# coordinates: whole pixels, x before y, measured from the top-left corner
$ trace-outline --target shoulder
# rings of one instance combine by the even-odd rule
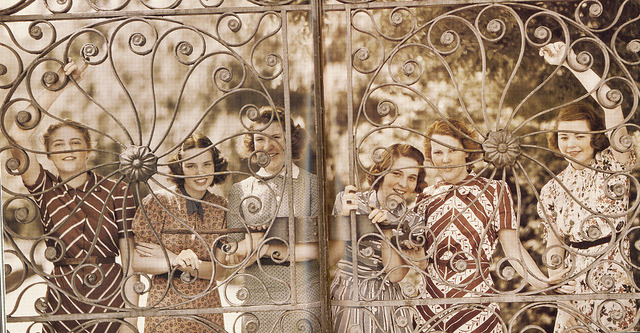
[[[173,193],[165,189],[162,189],[149,194],[144,198],[142,202],[144,206],[156,205],[161,204],[166,205],[171,203],[177,201],[177,196]]]
[[[632,149],[629,160],[626,164],[621,162],[616,159],[614,155],[611,147],[608,147],[603,150],[595,154],[595,165],[596,169],[608,171],[621,171],[626,169],[630,166],[634,164],[636,159],[635,153]]]
[[[208,192],[208,201],[219,206],[227,207],[227,199],[223,197],[210,192]]]
[[[304,169],[300,168],[298,179],[303,180],[301,181],[309,182],[313,184],[317,184],[318,180],[318,177],[314,174]]]

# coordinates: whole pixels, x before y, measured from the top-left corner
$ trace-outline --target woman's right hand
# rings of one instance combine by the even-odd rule
[[[341,199],[341,208],[338,214],[344,216],[349,216],[352,210],[357,210],[358,208],[357,188],[352,185],[347,185],[344,190],[343,195]]]

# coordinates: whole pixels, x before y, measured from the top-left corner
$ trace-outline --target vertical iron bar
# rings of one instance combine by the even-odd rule
[[[0,208],[0,249],[1,253],[0,260],[0,317],[0,326],[3,332],[6,332],[6,319],[5,315],[6,311],[5,297],[6,293],[5,283],[5,279],[4,246],[4,210]],[[2,199],[3,193],[5,191],[0,191],[0,202],[5,203]],[[0,177],[0,189],[2,186],[2,181]]]
[[[349,165],[349,183],[355,185],[355,148],[353,102],[352,81],[352,31],[351,27],[352,23],[352,13],[350,5],[345,5],[346,39],[347,66],[346,70],[347,74],[347,101],[348,123],[348,131]],[[352,210],[350,214],[352,265],[353,282],[352,287],[357,292],[353,292],[353,301],[359,301],[358,282],[358,274],[357,259],[358,249],[356,221],[356,212]]]
[[[285,181],[289,186],[284,186],[287,190],[289,210],[288,222],[290,266],[291,290],[291,305],[296,305],[297,303],[295,251],[295,226],[292,167],[291,134],[290,86],[289,87],[288,40],[288,20],[287,9],[281,10],[282,30],[283,73],[284,77],[283,87],[285,115],[285,122],[286,152],[285,165],[287,176]]]
[[[321,310],[322,315],[321,322],[326,324],[323,328],[323,332],[329,332],[332,328],[330,314],[330,303],[327,280],[328,276],[327,257],[328,240],[326,236],[329,232],[325,217],[325,206],[324,187],[325,183],[324,162],[324,109],[323,44],[324,40],[322,34],[323,20],[323,5],[322,0],[312,0],[311,5],[311,19],[313,48],[314,84],[314,108],[316,144],[316,172],[318,180],[318,201],[319,205],[317,222],[320,258],[319,266],[322,278],[321,281],[321,289],[323,292],[323,304]]]

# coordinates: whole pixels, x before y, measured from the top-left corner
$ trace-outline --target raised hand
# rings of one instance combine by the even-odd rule
[[[88,67],[88,63],[87,63],[83,61],[82,62],[79,67],[73,60],[69,59],[69,62],[64,66],[63,70],[65,75],[73,78],[76,82],[80,82],[84,77],[86,68]]]
[[[564,42],[554,42],[556,43],[551,43],[543,47],[539,50],[539,55],[544,57],[545,61],[551,65],[562,65],[567,66],[565,55],[567,52],[567,48]],[[569,48],[567,58],[575,61],[576,54]]]

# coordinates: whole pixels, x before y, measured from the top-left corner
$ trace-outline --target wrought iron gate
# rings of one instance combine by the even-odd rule
[[[411,332],[485,332],[477,323],[490,322],[498,332],[549,332],[567,314],[576,321],[558,331],[638,331],[638,198],[638,164],[632,151],[640,146],[638,107],[640,72],[640,4],[636,1],[424,1],[98,0],[12,0],[0,6],[0,92],[2,99],[2,176],[4,274],[0,277],[5,325],[10,332],[37,331],[67,320],[74,331],[105,331],[109,322],[135,331],[145,319],[145,332],[166,330],[260,332],[284,331]],[[399,223],[375,225],[353,213],[345,220],[332,214],[334,198],[348,184],[357,185],[365,212],[393,169],[391,144],[402,142],[418,147],[430,161],[419,167],[428,186],[421,197],[403,195],[423,186],[400,190],[386,200],[372,202],[397,214]],[[459,234],[477,240],[451,248],[439,246],[453,230],[437,230],[425,215],[435,197],[479,195],[457,207],[455,220],[482,205],[491,185],[497,188],[494,199],[515,211],[510,225]],[[557,112],[578,102],[593,106],[601,117],[620,111],[624,120],[582,133],[569,129],[566,135],[612,136],[611,145],[576,174],[558,173],[580,158],[558,149]],[[425,141],[443,144],[425,132],[438,119],[451,127],[453,118],[471,127],[465,161],[475,180],[488,179],[485,187],[459,185],[438,188],[444,167],[434,166]],[[24,133],[74,119],[93,136],[86,147],[62,147],[61,153],[90,155],[87,169],[61,180],[42,172],[30,181],[26,176],[39,161],[46,170],[60,169],[50,152],[55,148],[38,134],[22,139]],[[524,256],[510,257],[495,251],[499,228],[512,229],[544,274],[565,267],[570,271],[543,287],[528,286],[534,278]],[[199,188],[186,168],[201,168],[198,157],[210,151],[215,170],[196,174],[213,181],[209,194],[194,199],[188,189]],[[88,170],[103,176],[82,191],[67,183]],[[541,48],[560,41],[573,50],[546,62]],[[188,249],[195,252],[198,269],[174,259]],[[63,73],[68,62],[87,67],[82,75]],[[112,221],[120,231],[103,239],[99,231]],[[583,87],[580,75],[594,73],[597,82]],[[68,240],[69,231],[80,225],[93,227]],[[133,267],[120,269],[124,252],[133,256]],[[337,264],[332,249],[353,251]],[[84,304],[93,310],[68,311],[70,304]],[[84,210],[100,201],[95,219]],[[631,161],[619,167],[612,158],[623,155]],[[578,291],[557,294],[554,290],[574,285]],[[453,324],[452,319],[467,316],[477,319]],[[196,133],[211,139],[198,147]],[[133,248],[134,241],[160,245]],[[555,148],[547,146],[547,137],[556,137]],[[203,152],[186,154],[194,144]],[[482,213],[490,220],[503,213]],[[54,216],[61,209],[69,209],[62,218]]]

